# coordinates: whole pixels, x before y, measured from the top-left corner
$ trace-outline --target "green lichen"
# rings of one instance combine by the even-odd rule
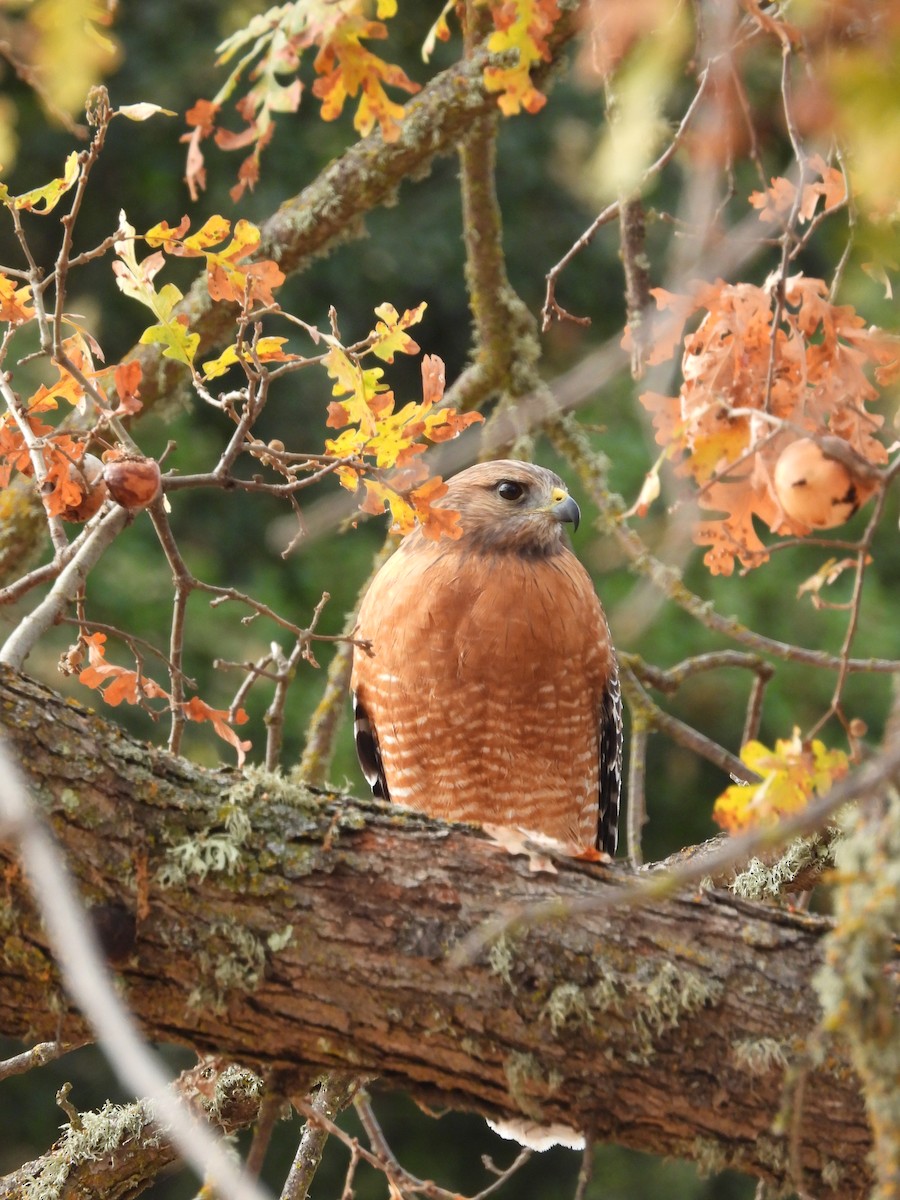
[[[233,1063],[226,1066],[217,1076],[212,1096],[205,1105],[210,1116],[219,1123],[225,1122],[227,1115],[234,1112],[236,1107],[245,1110],[249,1107],[259,1107],[266,1087],[263,1079],[245,1067]]]
[[[516,988],[512,978],[512,969],[515,961],[511,940],[504,934],[497,938],[491,945],[488,952],[488,962],[491,972],[498,976],[515,992]]]
[[[202,883],[210,873],[223,872],[231,875],[236,871],[241,857],[240,848],[227,833],[202,832],[187,838],[166,850],[166,860],[157,873],[157,881],[162,888],[176,887],[184,884],[192,875]]]
[[[140,1141],[144,1145],[153,1147],[159,1145],[159,1134],[152,1126],[145,1106],[141,1103],[119,1106],[108,1102],[99,1111],[79,1113],[79,1127],[68,1126],[59,1141],[42,1161],[39,1174],[23,1182],[21,1196],[23,1200],[60,1200],[72,1172],[86,1163],[95,1162],[116,1152],[126,1142]]]
[[[823,1163],[821,1170],[821,1177],[823,1182],[834,1191],[838,1190],[842,1183],[844,1178],[844,1171],[839,1164],[833,1160],[829,1159]]]
[[[181,886],[192,876],[202,883],[210,873],[235,874],[241,862],[242,849],[252,831],[250,821],[244,808],[235,802],[226,800],[221,813],[222,830],[204,829],[183,839],[167,849],[165,861],[157,873],[157,880],[162,888]]]
[[[226,804],[236,806],[244,810],[248,809],[252,803],[263,801],[292,805],[296,804],[298,793],[304,796],[308,793],[301,780],[291,775],[285,776],[278,772],[270,771],[259,765],[251,765],[244,768],[242,774],[225,793],[224,798]]]
[[[834,852],[840,886],[835,891],[835,927],[824,944],[825,962],[813,978],[823,1009],[823,1028],[846,1040],[850,1048],[853,1064],[861,1080],[875,1145],[872,1158],[878,1183],[876,1194],[888,1195],[900,1174],[900,1024],[896,1003],[897,988],[890,969],[895,960],[896,932],[900,925],[900,796],[893,788],[887,796],[870,799],[868,808],[854,814],[853,822],[846,821],[847,833]]]
[[[583,989],[574,983],[564,983],[554,988],[541,1013],[542,1018],[548,1019],[554,1036],[570,1022],[577,1024],[593,1024],[593,1014],[591,1004]]]
[[[535,1083],[542,1085],[547,1081],[536,1058],[530,1054],[517,1052],[510,1055],[504,1062],[504,1070],[511,1099],[522,1112],[538,1121],[543,1120],[540,1106],[527,1091],[527,1085]]]
[[[735,877],[730,886],[731,891],[742,898],[754,900],[776,899],[791,891],[791,886],[801,873],[814,868],[820,870],[831,864],[833,848],[831,839],[817,834],[811,837],[798,839],[789,844],[783,855],[773,864],[768,865],[757,858],[752,859],[741,873]]]
[[[789,1059],[782,1042],[772,1038],[764,1037],[757,1039],[742,1039],[733,1043],[732,1050],[736,1064],[754,1075],[763,1075],[775,1070],[784,1070],[788,1065]]]
[[[787,1177],[789,1173],[789,1152],[786,1142],[782,1139],[761,1134],[757,1139],[755,1145],[755,1157],[759,1163],[770,1168],[778,1177]]]
[[[66,812],[71,813],[75,812],[78,808],[80,803],[80,799],[77,793],[69,788],[64,788],[60,793],[58,798],[60,803]]]
[[[204,945],[197,956],[199,981],[188,997],[188,1007],[210,1007],[216,1012],[223,1012],[227,995],[231,990],[246,993],[255,991],[262,979],[266,960],[266,945],[248,930],[230,919],[214,923],[209,929]]]
[[[287,925],[283,930],[274,932],[268,935],[266,942],[269,949],[273,954],[278,953],[286,947],[292,939],[294,934],[293,926]]]
[[[733,1165],[733,1161],[724,1148],[722,1144],[709,1138],[697,1137],[691,1145],[689,1156],[693,1161],[701,1178],[708,1178],[725,1170]]]
[[[610,1024],[598,1018],[612,1014],[629,1021],[636,1036],[635,1058],[640,1061],[648,1061],[660,1037],[680,1024],[682,1019],[717,1001],[722,994],[723,984],[673,962],[665,962],[650,971],[638,971],[626,974],[604,965],[602,977],[595,984],[584,988],[570,982],[556,986],[543,1007],[541,1015],[549,1022],[552,1032],[558,1036],[564,1029],[583,1028],[592,1030],[596,1036],[602,1036]]]
[[[694,1013],[720,998],[724,987],[720,982],[681,967],[672,962],[664,962],[649,980],[643,994],[647,1004],[638,1006],[639,1017],[643,1018],[650,1033],[656,1036],[678,1025],[683,1017]]]

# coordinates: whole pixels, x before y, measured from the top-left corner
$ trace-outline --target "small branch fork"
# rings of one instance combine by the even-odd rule
[[[546,292],[541,314],[542,331],[547,332],[554,319],[565,320],[582,325],[590,325],[590,318],[574,316],[563,308],[556,299],[556,287],[561,274],[575,258],[589,246],[600,229],[610,222],[619,218],[623,210],[632,200],[620,198],[606,206],[570,248],[546,275]],[[710,63],[699,75],[697,89],[676,130],[667,147],[643,173],[635,190],[637,196],[644,186],[659,175],[674,157],[700,107],[711,76]]]
[[[343,1196],[352,1196],[353,1175],[359,1162],[364,1162],[384,1175],[394,1195],[402,1198],[420,1196],[428,1200],[466,1200],[456,1192],[450,1191],[431,1181],[419,1179],[402,1167],[386,1140],[372,1108],[370,1098],[364,1090],[360,1090],[352,1102],[369,1141],[368,1147],[341,1129],[316,1100],[294,1099],[294,1107],[307,1118],[308,1126],[322,1131],[340,1141],[350,1152],[350,1161],[345,1182]],[[531,1158],[531,1151],[522,1148],[508,1168],[499,1169],[489,1160],[485,1160],[485,1167],[495,1178],[486,1186],[467,1200],[484,1200],[502,1187]],[[288,1191],[287,1186],[282,1194],[282,1200],[305,1200],[308,1191]]]
[[[673,694],[689,679],[700,673],[726,668],[740,668],[753,672],[753,682],[748,701],[742,744],[757,736],[766,686],[775,673],[773,666],[758,656],[737,651],[723,651],[703,654],[684,661],[665,671],[645,663],[636,655],[619,654],[623,693],[629,705],[633,729],[629,760],[627,833],[629,861],[635,869],[643,864],[641,833],[647,819],[645,790],[647,738],[653,732],[664,733],[675,743],[705,758],[728,774],[732,780],[755,784],[760,778],[736,756],[701,733],[667,713],[652,701],[643,684],[667,695]]]

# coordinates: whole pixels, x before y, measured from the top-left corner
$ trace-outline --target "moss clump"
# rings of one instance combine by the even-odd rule
[[[776,1039],[763,1037],[758,1039],[743,1039],[733,1043],[732,1050],[734,1059],[738,1066],[743,1068],[753,1075],[763,1075],[775,1070],[783,1070],[789,1065],[789,1059],[782,1042]]]
[[[756,858],[752,859],[743,871],[736,876],[730,885],[730,889],[735,895],[752,900],[770,900],[779,898],[792,890],[791,885],[803,873],[812,869],[821,870],[831,864],[833,855],[832,837],[815,835],[808,838],[797,839],[788,846],[785,852],[775,863],[768,865]]]
[[[107,1103],[99,1111],[79,1113],[79,1127],[69,1126],[51,1151],[42,1159],[38,1173],[22,1183],[22,1200],[60,1200],[70,1176],[81,1166],[114,1155],[126,1142],[137,1142],[148,1147],[159,1146],[159,1136],[143,1102],[121,1106]]]
[[[665,962],[651,970],[626,974],[607,967],[598,983],[583,988],[570,982],[556,986],[543,1007],[541,1015],[549,1021],[553,1034],[558,1035],[567,1028],[590,1028],[600,1037],[609,1024],[597,1019],[612,1013],[630,1022],[638,1040],[633,1054],[638,1061],[648,1061],[659,1038],[668,1031],[678,1026],[683,1019],[719,999],[724,987],[719,981],[672,962]]]

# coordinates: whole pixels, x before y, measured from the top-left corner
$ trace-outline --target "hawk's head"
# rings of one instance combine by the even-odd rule
[[[560,552],[567,546],[562,524],[571,523],[577,528],[580,517],[579,508],[558,476],[545,468],[528,463],[512,460],[498,460],[473,466],[448,479],[448,492],[439,502],[440,506],[459,511],[462,536],[457,544],[460,550],[490,551],[496,553],[513,553],[529,557],[544,557]]]

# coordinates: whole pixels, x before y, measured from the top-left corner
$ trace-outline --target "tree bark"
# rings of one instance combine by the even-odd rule
[[[530,871],[527,859],[506,853],[476,829],[447,826],[401,810],[306,789],[262,772],[209,771],[137,742],[94,714],[21,675],[0,671],[0,710],[7,738],[62,846],[114,958],[123,994],[149,1036],[278,1070],[288,1092],[324,1068],[372,1074],[430,1104],[561,1122],[622,1145],[695,1160],[708,1171],[731,1166],[823,1197],[862,1198],[872,1180],[866,1158],[872,1143],[858,1084],[843,1049],[819,1033],[820,1006],[809,981],[819,964],[827,921],[714,893],[694,892],[638,909],[618,906],[567,920],[567,905],[586,896],[606,897],[630,878],[623,869],[560,859],[555,873]],[[0,846],[6,881],[0,909],[0,1031],[25,1038],[82,1037],[84,1025],[60,993],[42,927],[10,846]],[[466,966],[448,964],[448,953],[498,912],[554,897],[557,919],[514,927]]]

